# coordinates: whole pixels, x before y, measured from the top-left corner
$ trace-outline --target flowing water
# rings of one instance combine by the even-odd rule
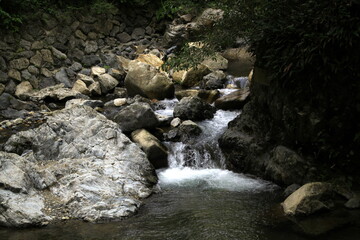
[[[169,168],[158,170],[159,181],[157,193],[147,199],[136,215],[128,219],[118,222],[98,224],[93,224],[76,221],[66,222],[38,229],[25,229],[21,230],[5,229],[0,229],[0,240],[30,240],[34,239],[43,240],[53,239],[60,240],[80,240],[84,239],[99,240],[117,239],[132,240],[142,239],[147,240],[167,239],[172,240],[198,239],[223,240],[229,239],[250,240],[298,240],[309,239],[297,234],[291,229],[289,221],[282,215],[280,206],[281,198],[281,190],[272,183],[226,170],[225,160],[219,148],[217,140],[226,127],[228,122],[235,118],[240,112],[236,112],[218,110],[213,119],[204,121],[198,123],[203,130],[203,134],[196,139],[192,145],[180,143],[165,143],[169,149]],[[172,115],[173,110],[176,100],[166,100],[161,103],[164,107],[156,112],[165,115]],[[321,239],[354,239],[355,233],[350,231],[348,238],[343,234],[333,234],[331,238],[325,237]]]

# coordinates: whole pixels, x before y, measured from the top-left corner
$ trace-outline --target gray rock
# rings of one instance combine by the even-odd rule
[[[4,92],[5,88],[5,85],[4,85],[0,83],[0,95]]]
[[[75,32],[75,36],[85,41],[87,38],[87,36],[80,30],[76,30]]]
[[[203,88],[212,90],[213,89],[221,89],[225,86],[224,85],[226,78],[226,76],[224,72],[220,71],[215,71],[217,72],[213,72],[203,77],[204,84]]]
[[[8,76],[12,79],[16,80],[20,82],[21,80],[21,73],[18,71],[14,69],[10,69],[8,73]]]
[[[265,174],[274,181],[278,183],[289,184],[297,183],[300,184],[303,182],[303,179],[307,172],[309,167],[307,163],[295,152],[283,146],[278,146],[272,151],[270,159],[266,167]]]
[[[8,76],[5,72],[1,71],[0,72],[0,83],[7,83],[8,81]]]
[[[21,58],[17,59],[10,61],[9,65],[11,69],[12,68],[14,69],[21,70],[26,69],[29,65],[29,60],[25,58]]]
[[[38,75],[39,73],[39,69],[36,67],[32,65],[30,66],[29,66],[27,70],[30,71],[28,72],[34,75]]]
[[[193,144],[197,136],[198,136],[202,133],[202,129],[194,122],[190,120],[186,120],[181,123],[177,129],[172,130],[172,132],[168,135],[168,139],[174,141],[179,141],[190,144]]]
[[[4,93],[0,95],[0,110],[4,110],[8,108],[10,108],[18,110],[29,110],[29,111],[33,110],[37,110],[39,109],[35,104],[31,102],[27,102],[23,101],[17,99],[11,95],[7,93]]]
[[[44,88],[38,91],[35,91],[24,93],[23,96],[26,99],[37,102],[41,101],[45,99],[51,99],[55,101],[70,100],[70,99],[79,98],[88,99],[88,97],[78,92],[68,88],[64,88],[64,84],[59,84],[57,85]]]
[[[0,56],[0,71],[6,71],[7,67],[6,62],[2,56]]]
[[[187,90],[183,90],[177,91],[176,90],[175,95],[178,100],[180,100],[185,97],[195,97],[195,96],[200,98],[206,102],[208,103],[212,103],[220,97],[220,92],[217,90],[207,90],[199,89],[201,90],[195,89],[185,89]]]
[[[226,95],[219,98],[215,101],[215,107],[219,109],[227,110],[234,109],[242,109],[247,102],[249,101],[250,97],[250,91],[248,90],[239,90],[237,91],[236,91]]]
[[[120,42],[125,43],[129,42],[132,38],[128,33],[124,32],[123,32],[119,34],[118,33],[117,38]]]
[[[43,49],[40,51],[42,56],[43,61],[47,63],[54,64],[54,62],[51,51],[47,49]]]
[[[73,84],[69,78],[67,74],[67,70],[66,72],[65,68],[63,68],[59,70],[55,75],[55,79],[56,79],[58,83],[60,83],[64,84],[65,87],[71,88],[73,85]]]
[[[122,131],[128,132],[143,128],[155,128],[159,123],[157,117],[152,109],[149,104],[141,102],[136,102],[122,109],[119,113],[114,116],[114,121],[118,123]]]
[[[100,84],[102,93],[104,94],[109,92],[111,90],[115,88],[119,83],[117,80],[110,75],[108,74],[102,74],[98,76],[98,79],[97,79]]]
[[[39,50],[44,48],[44,42],[42,41],[37,41],[33,42],[31,46],[31,50]]]
[[[38,198],[38,204],[45,203],[48,208],[57,209],[52,212],[55,216],[47,221],[60,220],[65,215],[72,219],[82,219],[93,222],[100,221],[119,220],[132,214],[137,210],[141,203],[141,199],[148,197],[152,192],[152,187],[157,181],[154,170],[143,152],[122,133],[116,124],[87,106],[77,106],[58,111],[48,117],[47,122],[36,129],[20,132],[9,139],[5,145],[5,150],[20,153],[27,151],[33,151],[33,166],[20,169],[30,176],[31,183],[29,192],[37,191],[37,194],[24,196],[19,193],[14,193],[16,197],[23,197],[22,201],[12,201],[12,204],[19,203],[25,204],[34,196]],[[9,218],[2,222],[14,222],[10,213],[17,209],[9,204],[5,210]],[[41,212],[42,206],[25,205],[29,211]],[[29,224],[36,224],[46,216],[42,215],[35,218],[29,218]],[[23,158],[22,162],[28,163],[28,159]],[[3,199],[4,194],[0,191],[0,195]],[[8,176],[12,179],[16,176]]]
[[[24,69],[21,73],[21,75],[22,79],[27,80],[31,79],[32,75],[27,69],[25,71]]]
[[[95,100],[77,99],[73,99],[66,102],[65,108],[70,108],[76,106],[88,106],[92,108],[103,107],[104,105],[104,103],[100,100]]]
[[[355,196],[350,199],[345,203],[345,207],[351,209],[355,209],[360,208],[360,195],[357,195]]]
[[[116,97],[117,98],[127,98],[128,96],[126,88],[124,88],[116,87],[114,90],[114,94]]]
[[[32,58],[31,56],[30,63],[36,66],[37,67],[41,67],[42,65],[42,60],[43,62],[42,55],[38,50],[35,55]]]
[[[51,47],[52,52],[54,56],[58,59],[63,60],[67,59],[67,55],[63,53],[57,49],[53,47]]]
[[[82,63],[84,67],[89,67],[93,66],[98,65],[101,61],[100,57],[96,55],[85,55],[82,59]]]
[[[197,97],[186,97],[181,99],[179,103],[175,106],[174,111],[174,117],[179,117],[180,119],[187,120],[200,120],[209,119],[213,117],[216,110],[214,107]]]
[[[168,162],[167,159],[168,155],[168,151],[165,145],[164,145],[154,136],[150,133],[144,129],[139,129],[131,133],[131,137],[134,142],[137,143],[146,154],[149,160],[153,165],[155,169],[164,168],[168,166]]]
[[[82,65],[80,63],[76,62],[74,62],[70,67],[70,69],[76,72],[80,71],[82,69]]]
[[[86,41],[85,46],[85,53],[87,54],[96,53],[98,49],[98,45],[96,41]]]
[[[138,40],[139,39],[143,38],[145,35],[145,30],[142,28],[135,28],[132,33],[131,35],[132,39]]]

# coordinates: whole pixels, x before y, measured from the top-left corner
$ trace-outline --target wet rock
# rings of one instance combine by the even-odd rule
[[[144,129],[140,129],[131,133],[131,137],[134,142],[137,143],[146,154],[149,160],[153,165],[155,169],[164,168],[168,166],[167,155],[168,157],[168,151],[166,147],[154,136],[150,133]]]
[[[334,206],[333,197],[334,193],[331,184],[327,183],[319,182],[309,183],[304,185],[293,193],[282,203],[283,209],[286,215],[297,216],[308,215],[312,214],[321,210],[328,210]]]
[[[177,135],[178,136],[180,137],[180,141],[188,143],[189,142],[194,141],[195,137],[199,136],[202,133],[202,129],[194,122],[190,120],[185,120],[187,121],[183,121],[178,128]]]
[[[118,123],[122,131],[128,132],[143,128],[155,128],[159,123],[157,117],[152,109],[149,104],[141,102],[136,102],[124,108],[118,113],[114,116],[114,121]]]
[[[220,97],[220,92],[217,90],[204,90],[190,89],[186,89],[188,90],[183,90],[177,91],[176,90],[175,95],[178,100],[180,100],[185,97],[198,97],[208,103],[212,103],[217,99]]]
[[[179,126],[181,123],[181,119],[179,118],[175,118],[171,121],[170,125],[172,125],[170,126],[174,128]]]
[[[152,187],[157,181],[154,170],[144,153],[121,132],[117,124],[111,121],[87,106],[77,106],[58,111],[48,117],[47,122],[36,129],[20,132],[9,139],[4,147],[6,151],[21,153],[32,151],[33,166],[21,170],[30,175],[32,184],[30,191],[36,191],[35,197],[42,198],[37,204],[44,202],[47,206],[56,207],[60,215],[56,215],[53,220],[58,220],[65,216],[60,213],[67,212],[66,216],[72,219],[82,219],[93,222],[100,221],[119,220],[132,214],[137,210],[141,203],[140,199],[147,197],[152,193]],[[11,201],[12,204],[19,203],[27,207],[28,211],[33,211],[37,210],[36,206],[28,206],[32,196],[29,194],[19,201]],[[5,209],[6,213],[12,213],[16,208],[8,204],[9,207]],[[40,216],[29,221],[31,225],[39,223]],[[15,216],[9,214],[9,219],[4,220],[11,223]],[[23,158],[25,163],[29,160]],[[5,195],[0,193],[1,198]],[[16,193],[16,197],[21,195]]]
[[[137,61],[131,61],[129,64],[129,68],[128,73],[125,79],[125,86],[130,96],[135,96],[136,94],[153,99],[157,99],[172,98],[174,94],[174,86],[172,82],[166,74],[158,71],[155,67],[145,63]]]
[[[246,90],[239,90],[219,98],[215,101],[215,107],[219,109],[229,110],[232,109],[242,109],[244,105],[248,102],[250,93],[250,91]]]
[[[204,84],[202,87],[209,90],[217,89],[221,89],[224,87],[225,79],[226,81],[226,76],[224,72],[220,71],[216,71],[204,76],[203,80]]]
[[[200,65],[196,68],[192,68],[188,70],[184,70],[178,71],[173,73],[172,78],[173,76],[174,81],[180,84],[185,87],[191,87],[197,84],[202,80],[204,76],[210,73],[210,71],[207,66],[201,65]]]
[[[174,109],[174,117],[179,117],[180,119],[187,120],[202,120],[209,119],[213,117],[216,110],[214,107],[197,97],[186,97],[181,99]]]

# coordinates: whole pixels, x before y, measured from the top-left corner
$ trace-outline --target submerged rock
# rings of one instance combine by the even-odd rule
[[[65,217],[72,219],[82,219],[95,222],[121,219],[134,213],[141,204],[141,199],[149,196],[152,192],[152,186],[156,183],[157,179],[153,168],[143,152],[122,133],[117,124],[109,120],[89,107],[85,106],[77,106],[54,112],[49,118],[46,123],[37,128],[15,134],[7,142],[4,146],[5,151],[24,155],[21,157],[15,154],[9,155],[16,164],[7,163],[6,172],[0,172],[0,180],[5,189],[0,191],[1,206],[0,225],[17,227],[31,225],[39,225],[45,221],[58,220]],[[1,152],[2,156],[10,154]],[[23,220],[19,221],[19,214]]]

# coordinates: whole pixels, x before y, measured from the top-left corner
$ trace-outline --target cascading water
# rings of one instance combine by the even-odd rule
[[[169,152],[169,168],[158,171],[159,181],[160,187],[165,188],[173,186],[185,186],[189,187],[194,186],[206,189],[224,189],[232,191],[254,190],[267,187],[267,184],[263,181],[257,180],[226,170],[226,166],[224,157],[218,145],[218,140],[220,136],[226,128],[228,123],[238,115],[241,111],[230,111],[218,110],[212,119],[199,122],[198,124],[202,130],[202,134],[189,143],[175,142],[166,142]],[[178,101],[175,99],[173,100],[164,100],[159,103],[163,108],[157,111],[158,114],[172,116],[174,107]]]

